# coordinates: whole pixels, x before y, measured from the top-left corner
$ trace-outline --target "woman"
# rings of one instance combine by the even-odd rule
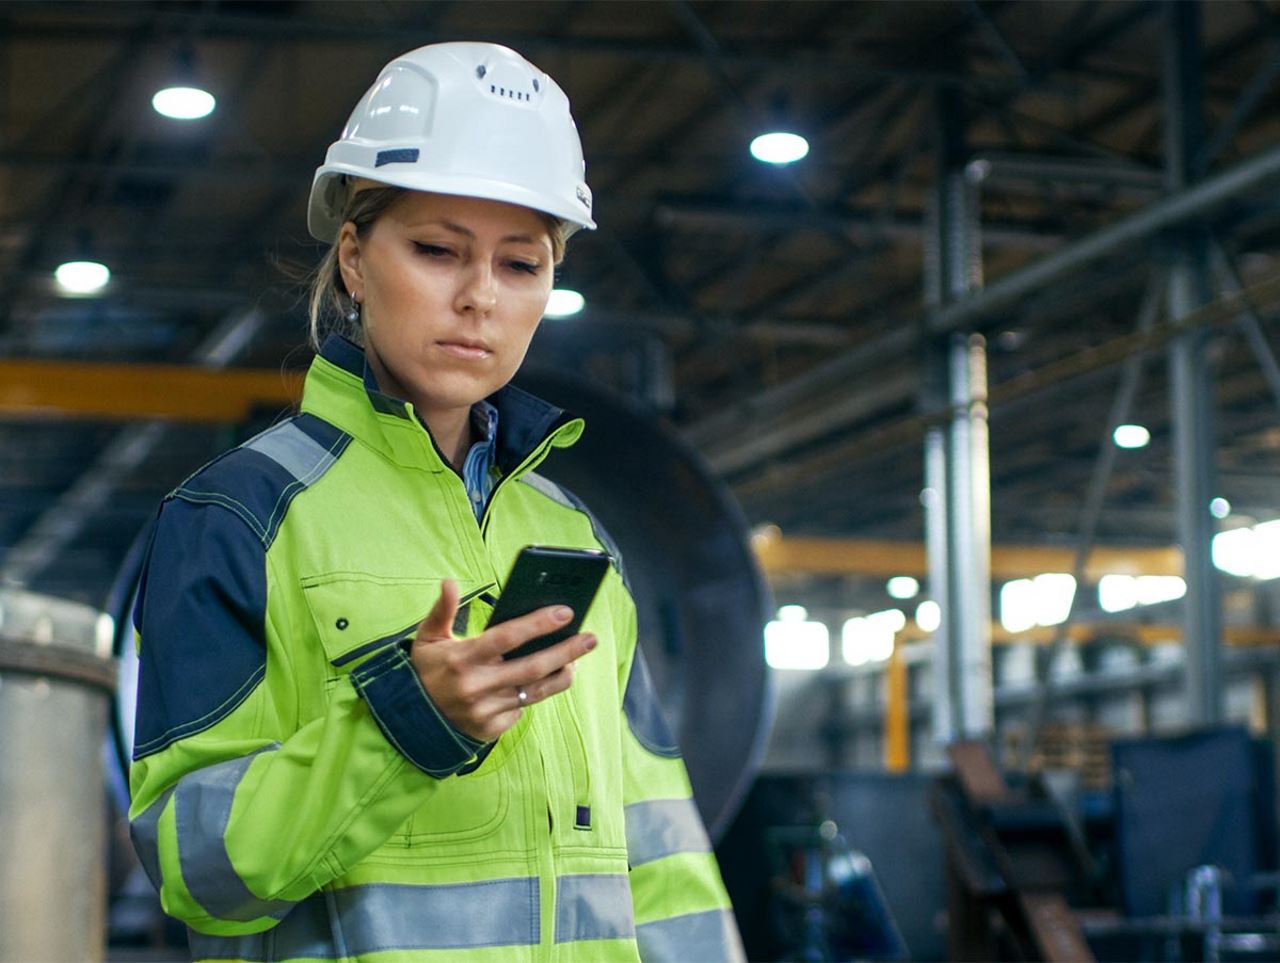
[[[677,750],[662,720],[635,642],[635,608],[618,566],[607,577],[580,634],[535,654],[504,662],[503,653],[566,622],[569,613],[550,608],[485,631],[490,604],[520,547],[532,543],[610,549],[607,537],[581,503],[533,470],[552,450],[575,442],[583,422],[508,385],[537,327],[568,235],[594,226],[577,133],[560,87],[512,51],[490,44],[452,43],[421,48],[390,62],[358,105],[314,180],[309,215],[311,233],[332,245],[312,300],[313,328],[326,304],[339,307],[347,335],[327,338],[307,375],[300,414],[217,459],[179,486],[162,505],[135,611],[141,663],[130,819],[136,847],[169,913],[188,923],[196,959],[557,960],[735,960],[742,955],[728,902]]]

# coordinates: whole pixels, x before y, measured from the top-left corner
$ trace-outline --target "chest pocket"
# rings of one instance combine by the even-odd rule
[[[357,664],[385,646],[411,635],[439,596],[442,578],[401,578],[359,573],[337,573],[304,578],[301,584],[325,665],[325,698]],[[444,780],[424,807],[407,820],[383,848],[394,851],[488,837],[500,824],[509,805],[505,775],[494,767],[483,766],[476,772],[463,777]],[[492,589],[492,583],[458,579],[461,598],[460,614],[471,611],[471,601]]]

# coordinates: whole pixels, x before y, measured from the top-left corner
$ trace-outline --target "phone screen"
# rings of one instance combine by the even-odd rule
[[[603,551],[543,546],[527,546],[519,553],[489,621],[490,626],[530,613],[546,606],[564,604],[572,608],[574,615],[568,624],[546,635],[532,639],[504,655],[507,660],[529,655],[578,633],[611,561],[611,557]]]

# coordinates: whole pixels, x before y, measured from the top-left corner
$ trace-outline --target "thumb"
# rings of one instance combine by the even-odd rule
[[[452,638],[452,628],[459,606],[459,593],[456,581],[452,579],[446,579],[441,586],[441,593],[431,610],[419,625],[417,632],[417,641],[438,641]]]

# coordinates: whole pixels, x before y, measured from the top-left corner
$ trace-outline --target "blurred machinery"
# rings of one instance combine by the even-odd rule
[[[101,960],[106,946],[107,818],[103,762],[109,698],[115,684],[109,620],[88,606],[14,589],[0,589],[0,746],[0,904],[0,961]]]

